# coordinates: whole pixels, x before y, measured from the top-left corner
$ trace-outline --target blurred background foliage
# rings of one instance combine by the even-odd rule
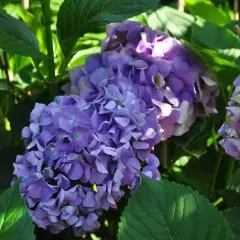
[[[212,71],[213,77],[218,81],[220,93],[217,99],[218,114],[202,119],[198,119],[189,132],[182,136],[170,139],[167,143],[161,144],[154,149],[160,160],[163,151],[167,152],[167,167],[162,165],[160,170],[163,178],[176,181],[190,186],[209,198],[221,210],[231,206],[240,206],[240,168],[231,158],[224,154],[222,149],[218,145],[219,138],[217,131],[225,120],[226,114],[225,107],[231,95],[233,81],[240,73],[240,41],[234,26],[239,23],[236,10],[234,13],[233,1],[219,0],[185,0],[185,12],[178,11],[178,2],[163,0],[158,10],[153,12],[148,12],[132,18],[155,29],[165,31],[181,40],[183,44],[200,57]],[[10,186],[13,169],[13,163],[17,154],[22,153],[24,149],[21,137],[21,129],[28,124],[29,115],[36,101],[46,103],[52,101],[52,96],[49,92],[50,84],[46,82],[47,70],[40,60],[36,63],[29,57],[4,52],[0,50],[0,188],[1,192]],[[57,94],[63,94],[60,87],[69,80],[68,70],[75,66],[83,65],[89,55],[100,52],[101,42],[105,37],[105,28],[99,28],[96,32],[86,34],[79,40],[66,61],[59,45],[56,30],[57,13],[63,0],[51,0],[51,7],[53,14],[51,25],[54,48],[54,55],[56,67],[56,81],[52,84]],[[0,0],[0,8],[12,16],[25,22],[36,36],[39,43],[40,52],[46,54],[45,35],[40,1],[31,0],[29,6],[23,5],[27,1],[13,0]],[[104,228],[114,233],[116,229],[116,223],[111,225],[111,217],[108,213],[109,222],[105,222]],[[92,234],[92,240],[101,239]]]

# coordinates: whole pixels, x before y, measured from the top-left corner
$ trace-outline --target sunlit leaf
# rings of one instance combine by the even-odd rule
[[[174,182],[152,180],[142,175],[142,183],[137,189],[129,201],[127,206],[124,211],[119,227],[118,240],[136,240],[134,239],[146,240],[152,239],[156,240],[187,239],[196,239],[201,240],[205,239],[218,240],[230,240],[234,238],[228,224],[221,213],[214,207],[210,204],[208,200],[195,191],[188,187],[174,183]]]
[[[230,60],[235,60],[239,57],[240,53],[240,39],[228,29],[207,22],[202,20],[197,20],[199,21],[196,21],[192,28],[192,42],[197,45],[204,48],[215,51],[218,53],[223,57]]]
[[[184,36],[188,31],[191,27],[195,20],[193,16],[189,14],[185,13],[182,13],[175,9],[170,7],[166,6],[162,7],[158,10],[153,12],[148,15],[146,15],[147,23],[151,28],[170,32],[173,35],[180,38],[184,37]]]
[[[39,52],[39,48],[38,43],[36,38],[33,34],[24,23],[10,16],[10,15],[0,11],[0,48],[5,51],[25,56],[29,56],[36,59],[44,59],[45,55]]]
[[[90,48],[83,50],[77,52],[73,57],[69,63],[68,68],[69,66],[69,70],[70,69],[77,66],[82,66],[84,64],[87,57],[93,54],[99,53],[100,51],[100,47],[94,47]]]
[[[15,240],[25,239],[28,240],[34,240],[34,233],[33,235],[34,227],[31,218],[29,217],[27,209],[24,202],[21,197],[19,193],[19,181],[10,188],[3,193],[0,197],[0,239]]]
[[[196,15],[197,15],[208,21],[212,23],[219,24],[225,24],[231,21],[231,16],[225,11],[221,8],[220,7],[216,7],[210,0],[186,0],[186,8],[191,14]]]

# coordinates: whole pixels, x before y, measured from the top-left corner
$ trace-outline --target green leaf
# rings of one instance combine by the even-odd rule
[[[193,23],[192,30],[192,43],[198,46],[211,50],[213,50],[218,53],[224,58],[231,60],[235,60],[239,57],[240,53],[240,39],[234,34],[229,30],[226,28],[215,25],[202,20],[197,20],[194,25]]]
[[[164,31],[170,32],[173,35],[179,38],[183,38],[190,28],[194,22],[195,20],[193,16],[189,14],[185,13],[182,13],[175,9],[170,7],[166,6],[162,7],[158,10],[151,13],[147,16],[144,17],[147,19],[147,23],[151,28],[156,29],[160,29]]]
[[[93,32],[98,29],[98,27],[105,25],[109,23],[118,22],[136,15],[151,9],[155,9],[159,6],[158,4],[158,0],[91,0],[65,0],[61,6],[58,15],[57,25],[59,41],[63,51],[66,56],[69,53],[79,37],[83,36],[86,32]]]
[[[19,72],[20,71],[26,67],[26,66],[31,65],[31,58],[19,55],[11,55],[9,58],[9,66],[11,70],[15,73]]]
[[[202,18],[212,23],[217,24],[222,24],[222,25],[230,22],[231,21],[231,17],[227,12],[220,8],[215,6],[210,0],[187,0],[186,3],[186,8],[191,14],[200,16]]]
[[[225,216],[228,221],[233,232],[237,238],[238,239],[240,239],[240,207],[235,207],[237,208],[232,208],[228,210],[223,211],[224,216]]]
[[[0,48],[5,51],[8,52],[25,56],[29,56],[36,59],[44,59],[46,56],[40,52],[39,53],[39,48],[37,40],[33,33],[30,30],[24,23],[1,11],[0,12]]]
[[[34,240],[34,227],[31,219],[28,214],[25,204],[19,193],[19,185],[20,179],[14,185],[3,193],[0,197],[0,239],[15,240],[25,239],[28,240]]]
[[[85,61],[87,57],[93,54],[99,53],[101,49],[99,48],[101,47],[93,47],[91,48],[85,49],[77,52],[73,57],[69,63],[68,66],[69,69],[73,69],[72,68],[77,66],[81,66],[85,64]]]
[[[205,239],[218,240],[229,240],[234,239],[232,233],[228,224],[220,211],[219,213],[216,208],[211,205],[208,200],[195,191],[188,187],[174,183],[174,182],[152,180],[142,175],[142,184],[138,188],[128,203],[128,205],[125,209],[119,227],[118,240],[133,240],[137,239],[142,240],[170,240],[174,239],[179,240],[190,240],[195,239],[201,240]]]

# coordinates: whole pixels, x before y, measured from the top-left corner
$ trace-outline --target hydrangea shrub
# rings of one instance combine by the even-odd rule
[[[117,203],[125,193],[122,187],[127,186],[133,190],[140,180],[137,170],[154,179],[160,179],[158,158],[151,153],[154,146],[160,142],[174,135],[178,136],[184,134],[194,122],[197,117],[216,112],[214,98],[218,92],[215,82],[208,78],[209,73],[199,60],[195,57],[175,39],[162,32],[154,31],[136,22],[126,21],[121,24],[110,25],[107,31],[108,36],[103,43],[102,52],[88,57],[84,66],[76,67],[70,71],[71,84],[65,85],[63,89],[69,96],[56,97],[54,102],[47,105],[37,103],[30,116],[30,125],[22,130],[22,136],[26,145],[26,151],[24,155],[18,156],[14,165],[14,173],[17,178],[22,177],[20,185],[20,192],[25,200],[34,222],[41,228],[49,228],[52,233],[57,233],[72,225],[77,237],[101,227],[98,219],[103,212],[111,208],[117,208]]]
[[[164,238],[186,240],[194,238],[217,240],[232,240],[240,236],[239,226],[239,164],[240,154],[239,134],[240,74],[239,61],[240,47],[239,30],[232,18],[237,16],[237,5],[208,2],[187,1],[185,13],[159,4],[159,0],[65,0],[61,1],[45,0],[38,3],[31,1],[2,1],[0,13],[0,138],[1,173],[0,190],[5,192],[0,196],[0,239],[15,240],[21,238],[30,240],[71,239],[127,240],[138,239],[146,240],[153,239],[160,240]],[[232,93],[232,80],[238,77],[233,84],[235,88]],[[140,22],[126,20],[132,17]],[[155,28],[151,29],[143,23]],[[106,33],[101,32],[105,27]]]

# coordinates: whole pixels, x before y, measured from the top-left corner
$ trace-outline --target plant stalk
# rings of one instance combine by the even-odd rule
[[[169,168],[168,167],[167,151],[168,146],[167,145],[167,141],[163,141],[162,143],[161,141],[161,160],[160,158],[162,168],[165,169]]]
[[[1,63],[2,67],[6,77],[6,81],[8,86],[8,88],[10,91],[13,87],[13,77],[9,67],[8,56],[6,52],[4,50],[3,53],[3,61]]]
[[[185,0],[178,0],[178,9],[180,12],[184,12],[185,8]]]
[[[215,190],[216,185],[216,181],[217,177],[220,167],[222,160],[222,156],[218,151],[218,157],[215,163],[215,165],[212,179],[210,187],[210,196],[212,196]]]
[[[30,5],[29,0],[22,0],[22,6],[24,10],[28,10]]]
[[[237,20],[235,21],[239,20],[239,0],[234,0],[234,20]]]
[[[220,198],[216,200],[213,204],[214,207],[215,205],[215,207],[224,201],[224,200],[221,196]]]
[[[234,170],[235,164],[235,162],[236,160],[232,158],[229,158],[229,160],[227,172],[225,184],[225,186],[227,186],[231,183]]]
[[[53,43],[51,27],[52,12],[51,11],[50,4],[50,0],[45,0],[40,4],[42,5],[43,17],[45,29],[46,39],[47,51],[48,61],[47,59],[48,75],[48,82],[50,86],[50,91],[51,97],[54,97],[56,94],[56,89],[54,86],[55,82],[56,84],[55,67],[54,58]]]
[[[234,29],[239,38],[240,38],[240,27],[236,24],[234,27]]]

